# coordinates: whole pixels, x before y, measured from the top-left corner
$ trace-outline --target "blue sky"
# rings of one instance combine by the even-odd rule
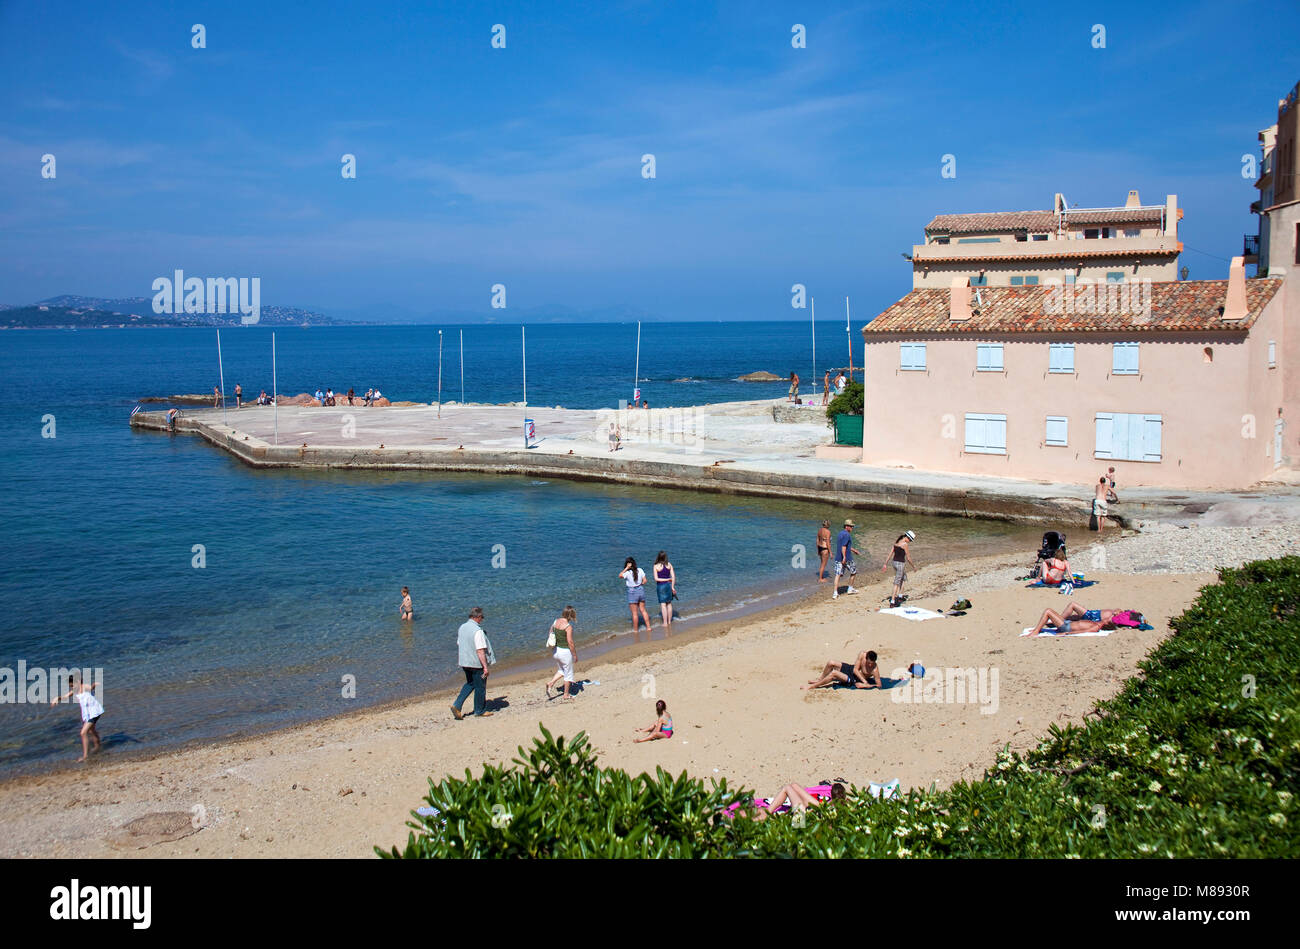
[[[1049,207],[1056,190],[1080,206],[1120,204],[1131,187],[1152,204],[1175,192],[1185,210],[1182,262],[1195,278],[1221,277],[1255,223],[1247,208],[1258,192],[1241,175],[1241,155],[1257,153],[1256,131],[1276,120],[1276,102],[1300,77],[1300,6],[1282,2],[1258,8],[1206,3],[971,4],[561,3],[180,4],[0,3],[0,302],[18,304],[61,293],[146,297],[157,275],[261,276],[263,301],[348,313],[488,310],[491,285],[506,284],[508,308],[630,306],[665,319],[790,319],[790,285],[800,281],[833,313],[847,294],[864,320],[911,288],[905,253],[934,213]],[[357,155],[357,179],[340,177],[342,154]],[[42,154],[56,155],[57,179],[40,177]],[[807,49],[791,48],[793,23],[807,26]],[[191,48],[192,24],[205,24],[207,49]],[[957,178],[940,177],[942,155],[956,155]],[[493,24],[506,25],[506,49],[490,47]],[[641,177],[642,154],[655,154],[657,178]],[[1095,23],[1106,26],[1106,49],[1091,46]]]

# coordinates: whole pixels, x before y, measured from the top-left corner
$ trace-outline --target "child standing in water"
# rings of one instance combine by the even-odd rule
[[[93,694],[95,685],[82,682],[78,684],[76,676],[69,675],[69,691],[51,702],[51,707],[74,696],[80,706],[82,722],[80,734],[84,755],[77,761],[82,762],[86,761],[89,753],[89,742],[93,739],[96,752],[101,751],[102,743],[96,728],[96,723],[104,712],[103,706]]]
[[[673,724],[671,716],[666,712],[666,702],[659,699],[656,703],[657,718],[651,726],[635,729],[636,732],[645,733],[644,737],[636,738],[635,742],[642,742],[660,739],[671,738],[673,733]]]
[[[401,591],[402,599],[399,609],[399,615],[402,620],[411,620],[413,616],[413,606],[408,586],[404,586]]]

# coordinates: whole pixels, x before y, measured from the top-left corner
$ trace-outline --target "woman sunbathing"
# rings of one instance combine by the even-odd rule
[[[803,689],[813,689],[841,684],[857,688],[882,688],[876,652],[869,650],[859,654],[856,661],[852,664],[834,661],[826,663],[820,676],[809,680]]]
[[[793,784],[786,785],[771,799],[766,800],[755,799],[751,805],[738,803],[733,804],[724,810],[724,816],[731,818],[742,816],[762,820],[777,813],[781,808],[786,807],[792,810],[805,808],[843,799],[847,796],[847,789],[842,782],[837,781],[827,785],[821,785],[808,788]]]
[[[1045,610],[1039,622],[1029,635],[1038,637],[1046,626],[1055,626],[1057,635],[1065,635],[1106,630],[1113,630],[1122,626],[1131,628],[1142,625],[1145,620],[1143,614],[1136,610],[1128,609],[1111,609],[1087,610],[1078,604],[1071,601],[1061,613],[1049,609]]]

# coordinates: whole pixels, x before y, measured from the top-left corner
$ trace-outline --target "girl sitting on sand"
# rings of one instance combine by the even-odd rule
[[[657,716],[655,722],[650,726],[634,729],[638,733],[646,733],[644,737],[636,738],[634,742],[642,742],[673,737],[673,722],[671,716],[667,713],[665,700],[658,700],[655,705]]]
[[[82,762],[87,760],[89,749],[89,742],[93,739],[96,752],[101,751],[102,743],[96,728],[96,723],[104,712],[103,706],[94,695],[95,684],[78,683],[76,675],[69,675],[69,691],[51,702],[51,707],[74,696],[80,705],[82,722],[80,734],[84,755],[77,761]]]

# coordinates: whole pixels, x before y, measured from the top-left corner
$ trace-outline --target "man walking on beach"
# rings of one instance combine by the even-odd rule
[[[474,698],[473,716],[477,717],[490,716],[493,712],[485,710],[486,694],[486,680],[489,674],[488,645],[486,635],[481,625],[483,614],[481,607],[475,606],[469,613],[468,621],[460,626],[457,637],[459,663],[467,679],[451,708],[453,716],[459,721],[464,717],[461,708],[472,691]]]
[[[856,575],[856,565],[852,556],[861,552],[852,547],[852,531],[855,526],[853,520],[849,519],[844,522],[844,528],[838,535],[836,543],[835,584],[832,599],[837,599],[839,595],[839,585],[838,578],[842,575],[846,577],[849,583],[846,594],[857,594],[856,590],[852,585],[852,577]]]

